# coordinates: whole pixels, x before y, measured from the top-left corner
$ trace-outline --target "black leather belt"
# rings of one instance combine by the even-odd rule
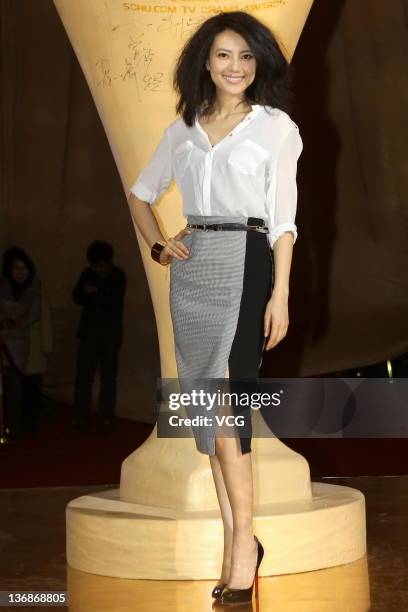
[[[205,231],[211,230],[216,231],[230,230],[232,231],[253,230],[266,233],[270,230],[265,225],[264,219],[252,218],[248,218],[248,224],[238,223],[230,223],[208,224],[193,224],[187,223],[187,228],[196,229],[201,229]]]

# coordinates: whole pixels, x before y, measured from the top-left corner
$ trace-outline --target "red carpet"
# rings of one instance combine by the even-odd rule
[[[52,418],[41,422],[38,432],[25,434],[16,442],[0,446],[0,488],[15,488],[84,485],[117,484],[120,480],[120,469],[122,461],[132,452],[141,445],[150,434],[154,426],[125,419],[116,419],[114,431],[107,433],[96,431],[94,427],[88,432],[71,433],[68,429],[70,418],[70,407],[58,407]]]

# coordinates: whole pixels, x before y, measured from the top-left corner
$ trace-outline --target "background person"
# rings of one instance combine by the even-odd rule
[[[41,299],[41,284],[36,274],[34,263],[22,248],[15,246],[5,251],[3,258],[2,276],[0,278],[0,338],[3,344],[1,354],[5,391],[5,424],[12,437],[19,437],[23,428],[23,387],[30,347],[31,325],[40,319]]]
[[[96,240],[87,247],[87,258],[89,265],[81,273],[72,292],[73,302],[82,307],[77,335],[79,339],[76,367],[76,374],[71,429],[76,430],[85,430],[89,428],[89,416],[93,385],[96,372],[99,368],[100,384],[98,415],[98,426],[107,431],[112,429],[115,410],[119,351],[123,340],[123,311],[126,286],[126,277],[124,271],[113,263],[114,251],[112,245],[104,241]]]

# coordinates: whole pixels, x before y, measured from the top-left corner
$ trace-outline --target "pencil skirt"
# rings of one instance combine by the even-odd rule
[[[230,389],[238,388],[242,379],[254,380],[258,377],[266,340],[264,333],[264,313],[274,283],[273,256],[266,233],[251,230],[241,231],[220,231],[193,229],[181,240],[189,248],[189,257],[183,260],[173,259],[170,265],[170,309],[173,327],[178,375],[182,392],[190,392],[194,387],[194,381],[199,379],[202,386],[207,386],[206,391],[214,391],[217,380],[224,379],[228,371]],[[191,426],[198,451],[210,455],[215,455],[215,438],[219,429],[212,418],[212,426]],[[192,224],[229,223],[254,223],[254,217],[187,215],[187,221]],[[245,437],[238,431],[241,450],[243,454],[251,451],[251,431],[246,430]],[[187,415],[191,417],[208,414],[205,405],[186,408]],[[234,415],[239,414],[242,409],[232,404],[231,409]]]

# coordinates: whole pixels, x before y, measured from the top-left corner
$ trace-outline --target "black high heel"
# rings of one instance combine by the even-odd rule
[[[225,606],[248,603],[252,603],[253,588],[255,584],[255,596],[257,600],[259,595],[258,586],[258,570],[264,555],[264,549],[262,545],[255,535],[254,538],[257,543],[257,561],[255,571],[254,579],[251,586],[245,589],[240,589],[230,588],[226,586],[222,591],[220,598],[218,599],[219,603]]]
[[[213,588],[212,593],[212,597],[216,599],[217,599],[220,597],[223,590],[226,586],[226,583],[220,583],[222,584],[218,584]]]

